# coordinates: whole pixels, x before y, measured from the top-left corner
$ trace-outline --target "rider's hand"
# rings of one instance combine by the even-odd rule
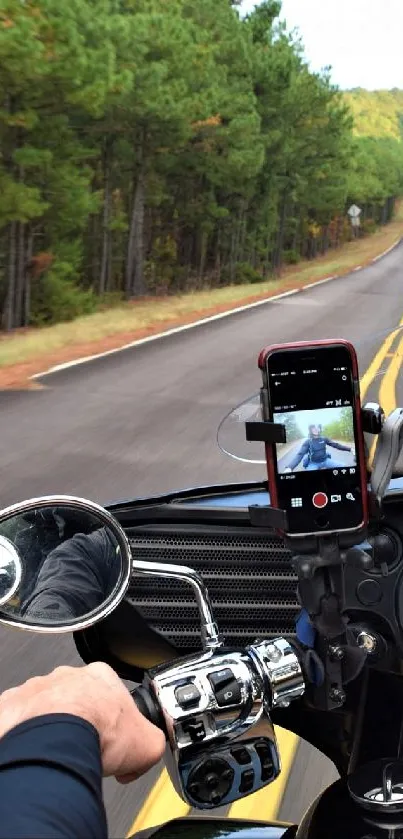
[[[127,783],[143,774],[160,760],[165,750],[165,739],[163,733],[144,718],[137,708],[129,692],[115,672],[105,663],[94,663],[84,667],[59,667],[47,676],[33,678],[18,687],[5,691],[0,697],[0,737],[22,722],[46,714],[73,714],[92,724],[99,734],[104,777],[114,775],[121,783]]]

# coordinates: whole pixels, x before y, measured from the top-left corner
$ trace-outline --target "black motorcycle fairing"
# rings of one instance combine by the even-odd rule
[[[332,761],[340,775],[344,777],[358,766],[371,761],[397,755],[403,744],[403,678],[399,675],[366,669],[356,681],[347,686],[347,699],[345,705],[330,712],[318,710],[310,706],[306,698],[301,701],[292,703],[288,709],[273,709],[272,716],[274,723],[292,731],[318,749]]]
[[[348,790],[346,779],[339,779],[318,796],[303,818],[295,834],[295,839],[342,839],[372,839],[391,836],[398,838],[401,834],[385,830],[380,832],[371,820],[371,814],[359,808],[352,800]]]
[[[191,818],[177,819],[160,826],[150,828],[134,835],[133,839],[189,839],[190,835],[194,839],[293,839],[296,835],[296,826],[281,824],[267,824],[256,822],[228,819],[223,820],[210,818],[193,817]]]
[[[178,651],[159,634],[152,630],[134,608],[127,600],[123,600],[109,617],[86,630],[74,633],[74,639],[78,653],[84,662],[88,664],[95,661],[103,661],[111,666],[121,678],[137,683],[142,681],[145,671],[161,663],[171,661],[178,657]],[[141,645],[132,641],[136,638],[141,640]]]

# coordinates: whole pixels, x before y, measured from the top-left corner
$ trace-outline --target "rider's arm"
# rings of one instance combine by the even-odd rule
[[[102,797],[102,767],[99,735],[92,725],[79,717],[68,714],[50,714],[29,720],[15,727],[0,740],[0,839],[67,839],[84,837],[100,839],[107,836],[107,823]]]
[[[296,468],[304,456],[308,453],[309,449],[309,442],[310,441],[306,440],[301,447],[297,454],[294,458],[289,465],[289,468],[292,470]]]
[[[351,451],[351,447],[340,444],[328,438],[324,438],[326,445],[330,445],[329,446],[339,450],[346,451]]]
[[[164,753],[165,735],[141,715],[127,689],[114,671],[104,663],[94,663],[84,667],[61,667],[47,675],[34,678],[17,687],[4,691],[0,696],[0,839],[103,839],[106,835],[105,815],[102,804],[101,777],[114,776],[121,782],[126,783],[137,778],[157,763]]]
[[[57,619],[66,620],[85,615],[100,605],[112,591],[118,579],[121,563],[116,544],[113,543],[106,529],[102,528],[90,534],[77,534],[54,549],[47,557],[38,575],[35,587],[28,598],[24,602],[21,613],[32,618],[39,616],[51,616]]]

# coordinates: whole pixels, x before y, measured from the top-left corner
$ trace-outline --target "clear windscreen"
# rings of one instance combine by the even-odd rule
[[[369,402],[379,403],[387,416],[397,407],[403,406],[403,379],[401,375],[401,368],[403,361],[403,326],[398,325],[395,329],[372,334],[363,340],[357,341],[351,340],[357,351],[360,374],[361,401],[363,406]],[[217,431],[217,442],[221,452],[238,461],[255,464],[266,464],[264,443],[258,442],[250,442],[246,440],[245,422],[260,422],[262,418],[260,399],[260,393],[256,392],[244,398],[236,406],[231,408],[221,421]],[[371,435],[365,434],[368,459],[368,464],[370,469],[374,450],[375,438]],[[403,456],[397,464],[395,474],[403,475]]]

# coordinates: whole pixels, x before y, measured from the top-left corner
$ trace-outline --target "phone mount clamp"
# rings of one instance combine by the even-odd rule
[[[247,421],[245,424],[246,438],[248,442],[260,442],[273,445],[286,442],[286,428],[283,424],[260,420],[262,421]],[[287,532],[288,524],[286,511],[271,506],[265,507],[256,505],[249,507],[250,520],[253,527],[267,527]],[[385,415],[379,403],[369,402],[362,409],[362,427],[364,432],[374,435],[381,435],[385,422]],[[392,440],[389,432],[388,437],[388,459],[394,455],[390,451],[393,441],[393,453],[397,447],[396,432]],[[263,401],[266,397],[265,389],[261,388]],[[381,470],[378,469],[376,475],[381,478]],[[379,496],[379,489],[375,490],[375,497]],[[381,461],[384,462],[385,456]],[[382,471],[382,479],[384,483]]]
[[[271,444],[286,443],[286,430],[285,425],[266,421],[250,421],[245,423],[246,436],[247,442],[261,442]],[[253,527],[266,527],[286,532],[288,528],[288,521],[286,511],[270,506],[262,506],[254,505],[249,507],[250,520]]]
[[[355,546],[356,535],[337,533],[330,535],[295,538],[285,537],[285,543],[293,555],[292,564],[298,577],[298,595],[302,608],[301,617],[308,621],[312,635],[315,639],[314,645],[301,644],[301,654],[304,660],[304,670],[310,684],[310,698],[315,706],[328,711],[344,704],[346,697],[344,687],[360,674],[369,652],[357,643],[357,638],[350,628],[345,606],[345,572],[347,565],[367,571],[373,566],[373,557],[362,548]],[[397,408],[386,420],[382,408],[376,403],[367,403],[362,409],[362,422],[363,432],[378,436],[370,483],[371,513],[375,520],[381,516],[382,502],[403,445],[403,409]],[[272,422],[245,422],[247,440],[273,444],[286,443],[286,427]],[[281,530],[287,534],[287,511],[271,507],[251,506],[249,510],[251,525]]]
[[[381,432],[379,434],[372,467],[371,478],[371,493],[379,511],[381,509],[382,503],[389,484],[394,472],[396,464],[398,460],[403,447],[403,408],[396,408],[383,423]]]

